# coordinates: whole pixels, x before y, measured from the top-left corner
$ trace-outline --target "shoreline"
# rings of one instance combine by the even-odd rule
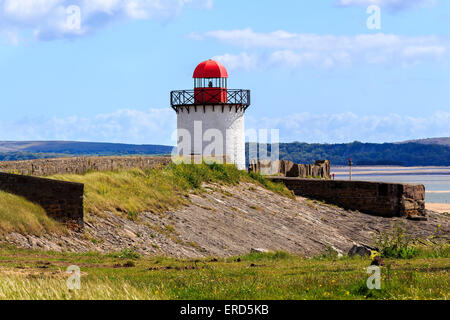
[[[431,169],[413,169],[409,170],[401,169],[385,170],[387,169],[372,170],[368,170],[368,168],[352,168],[352,174],[355,175],[450,175],[450,169],[446,168],[436,169],[435,168]],[[350,173],[347,171],[334,171],[335,175],[347,175]],[[333,171],[333,168],[330,169]]]
[[[446,165],[440,166],[405,166],[391,165],[393,166],[385,165],[355,165],[351,167],[353,168],[370,169],[376,168],[374,169],[402,169],[406,170],[415,169],[450,169],[450,166],[444,166]],[[332,168],[343,169],[348,168],[348,165],[332,165]]]
[[[425,204],[426,210],[428,210],[440,213],[450,213],[450,203],[427,203]]]

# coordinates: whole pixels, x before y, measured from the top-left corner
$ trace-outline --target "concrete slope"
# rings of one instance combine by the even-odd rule
[[[302,198],[291,199],[277,195],[256,185],[242,183],[236,186],[205,185],[206,192],[199,195],[194,194],[190,195],[190,205],[175,211],[159,215],[151,213],[143,213],[136,222],[110,213],[99,216],[89,216],[84,234],[72,233],[66,236],[57,236],[38,237],[9,234],[3,241],[22,247],[62,251],[70,250],[82,252],[87,251],[112,252],[128,248],[132,248],[145,255],[165,255],[177,257],[222,257],[245,254],[252,248],[264,248],[272,250],[284,250],[298,255],[312,256],[322,253],[330,247],[345,254],[354,243],[371,245],[379,232],[390,229],[394,223],[403,223],[411,235],[425,238],[433,236],[440,230],[440,235],[446,242],[450,233],[450,220],[449,215],[430,212],[428,221],[424,222],[411,221],[400,218],[384,218],[348,211]]]

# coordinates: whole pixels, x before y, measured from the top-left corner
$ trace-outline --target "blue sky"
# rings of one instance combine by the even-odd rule
[[[282,141],[326,142],[330,143],[351,141],[386,142],[429,137],[450,136],[450,0],[324,0],[320,1],[210,0],[0,0],[0,79],[1,97],[0,140],[67,140],[157,144],[174,144],[172,133],[176,125],[175,113],[169,108],[169,91],[177,89],[190,89],[192,85],[192,71],[199,62],[213,57],[224,63],[230,74],[229,87],[252,89],[252,105],[247,114],[246,128],[278,128]],[[381,30],[367,28],[367,6],[375,4],[381,8]],[[66,11],[71,5],[80,8],[80,28],[69,28],[67,20],[74,11]]]

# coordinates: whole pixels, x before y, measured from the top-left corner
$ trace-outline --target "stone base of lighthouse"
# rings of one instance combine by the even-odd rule
[[[245,108],[238,105],[224,104],[226,105],[187,106],[178,108],[177,114],[178,134],[178,155],[183,158],[191,158],[217,161],[236,165],[241,170],[246,170],[245,151],[245,133],[244,120]]]

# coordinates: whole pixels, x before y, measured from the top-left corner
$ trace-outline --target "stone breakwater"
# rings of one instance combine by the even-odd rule
[[[115,157],[78,157],[68,158],[46,159],[40,159],[21,161],[0,162],[0,172],[7,173],[12,173],[33,176],[48,176],[56,174],[83,174],[92,171],[110,171],[135,168],[144,169],[156,168],[171,163],[171,157],[141,156],[117,156]]]
[[[420,184],[407,184],[355,181],[308,179],[304,179],[280,177],[269,177],[272,181],[284,183],[288,189],[292,190],[297,195],[326,201],[326,202],[337,205],[343,208],[385,217],[403,217],[420,219],[426,216],[425,205],[425,187]]]
[[[130,220],[126,216],[106,212],[101,215],[90,215],[89,221],[85,223],[85,234],[69,230],[69,234],[40,236],[15,234],[8,234],[0,238],[0,243],[5,243],[23,248],[40,250],[112,253],[131,248],[143,255],[158,257],[162,255],[178,258],[225,257],[248,254],[252,248],[263,248],[275,251],[283,250],[293,254],[309,257],[317,256],[331,247],[338,252],[345,254],[356,244],[361,245],[372,246],[379,233],[389,232],[394,222],[401,221],[407,235],[413,238],[431,238],[434,243],[448,243],[450,239],[450,219],[445,215],[428,211],[428,221],[418,222],[399,218],[385,218],[378,216],[350,212],[338,207],[310,201],[302,197],[293,199],[271,192],[259,185],[244,182],[237,185],[210,184],[203,186],[209,191],[201,195],[190,193],[188,205],[161,215],[150,213],[141,213],[138,220]],[[170,225],[176,232],[168,233],[165,227]]]
[[[327,179],[331,179],[330,170],[330,160],[319,160],[314,163],[316,164],[297,164],[291,161],[285,160],[269,161],[271,160],[252,160],[249,164],[249,171],[252,172],[260,173],[264,175],[281,175],[287,177],[307,178],[309,177]]]

